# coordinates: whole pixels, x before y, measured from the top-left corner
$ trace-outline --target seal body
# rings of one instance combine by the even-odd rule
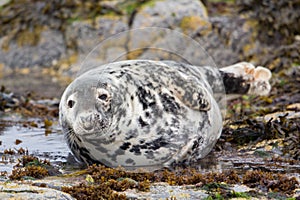
[[[221,79],[217,80],[218,72],[212,68],[204,68],[168,61],[131,60],[118,62],[100,66],[89,71],[76,78],[66,89],[61,99],[60,106],[60,121],[69,147],[77,159],[89,164],[100,163],[110,167],[140,168],[161,167],[168,167],[175,163],[195,162],[209,153],[220,136],[222,128],[222,115],[213,94],[222,83]]]

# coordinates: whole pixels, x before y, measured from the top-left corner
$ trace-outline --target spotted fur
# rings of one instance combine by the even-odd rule
[[[60,105],[60,120],[68,145],[76,158],[88,164],[101,163],[110,167],[122,166],[126,168],[135,168],[166,167],[179,162],[194,162],[204,157],[210,152],[220,135],[222,128],[222,120],[221,113],[214,95],[221,92],[223,84],[222,75],[217,69],[209,67],[198,67],[170,61],[158,61],[132,60],[107,64],[88,71],[77,78],[68,86],[62,97]]]

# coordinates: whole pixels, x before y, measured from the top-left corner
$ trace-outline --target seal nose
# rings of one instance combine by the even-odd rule
[[[82,126],[85,130],[89,131],[93,129],[94,129],[95,125],[96,116],[93,114],[89,114],[91,115],[84,116],[80,116],[80,121],[82,125]]]

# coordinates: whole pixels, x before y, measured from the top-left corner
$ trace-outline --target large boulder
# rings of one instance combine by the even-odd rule
[[[188,35],[192,35],[196,30],[201,29],[201,30],[210,28],[210,24],[208,20],[207,10],[201,1],[193,0],[181,0],[177,1],[167,0],[154,0],[156,1],[151,1],[143,5],[136,13],[133,20],[132,27],[135,31],[130,34],[130,39],[128,44],[128,48],[131,52],[128,58],[133,59],[138,59],[169,60],[184,61],[193,64],[209,64],[206,58],[208,57],[203,49],[201,49],[201,45],[191,39]],[[164,28],[171,29],[175,31],[170,31]],[[191,49],[197,50],[192,52]]]
[[[139,58],[159,60],[168,60],[187,61],[192,64],[197,65],[210,65],[225,66],[238,61],[242,45],[236,44],[241,41],[248,40],[250,34],[246,34],[246,31],[240,25],[244,23],[238,18],[221,17],[209,18],[205,7],[200,1],[192,0],[181,0],[177,1],[167,0],[156,0],[144,5],[137,11],[132,24],[133,29],[141,28],[140,34],[136,31],[130,35],[130,39],[128,49],[134,51],[129,58]],[[166,33],[161,28],[169,28],[180,33]],[[158,27],[157,31],[149,29],[149,34],[144,29],[147,27]],[[146,49],[147,45],[154,48]],[[187,36],[179,35],[182,33]]]
[[[82,63],[79,65],[82,69],[71,69],[77,71],[79,70],[83,72],[97,65],[113,61],[123,54],[126,50],[126,37],[119,38],[117,34],[121,32],[125,31],[129,29],[126,18],[122,16],[100,16],[93,21],[89,20],[81,21],[75,21],[67,28],[66,33],[66,39],[69,49],[70,54],[74,53],[78,54],[78,58],[77,62]],[[109,37],[113,37],[109,41],[107,40]]]
[[[21,68],[37,66],[42,67],[47,67],[53,65],[53,62],[59,60],[66,55],[66,47],[64,41],[63,33],[56,30],[47,29],[39,32],[39,38],[36,38],[37,42],[35,45],[29,44],[20,45],[16,40],[10,40],[9,35],[4,37],[0,38],[0,64],[2,64],[7,68]]]
[[[180,0],[176,1],[172,0],[155,0],[145,4],[137,13],[132,24],[132,28],[153,27],[175,28],[180,25],[181,21],[184,17],[193,16],[198,16],[201,18],[208,18],[206,7],[200,1],[196,0]]]
[[[99,16],[94,21],[90,20],[78,21],[73,22],[68,28],[67,26],[66,35],[66,40],[69,47],[76,51],[80,54],[87,54],[94,49],[96,45],[111,36],[129,29],[126,19],[124,17],[116,16]],[[124,43],[119,45],[124,47]]]

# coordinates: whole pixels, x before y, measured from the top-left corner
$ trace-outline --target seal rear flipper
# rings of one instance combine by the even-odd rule
[[[260,66],[256,67],[250,63],[242,62],[229,66],[219,69],[222,75],[225,88],[227,94],[249,94],[262,95],[266,95],[270,92],[271,88],[269,81],[272,75],[269,69]]]

